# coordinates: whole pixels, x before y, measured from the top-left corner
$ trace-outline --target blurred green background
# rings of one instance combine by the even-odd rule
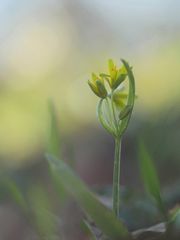
[[[107,59],[112,58],[120,65],[120,58],[125,58],[132,65],[136,81],[138,99],[136,101],[134,113],[129,128],[123,141],[122,184],[126,186],[135,187],[141,191],[141,187],[137,164],[137,142],[140,137],[144,139],[158,169],[163,188],[169,190],[178,189],[180,168],[179,140],[180,136],[180,19],[180,4],[179,0],[129,0],[125,1],[111,0],[58,0],[6,1],[0,0],[0,165],[2,174],[7,173],[15,178],[22,186],[38,181],[46,181],[47,177],[44,160],[44,154],[47,144],[49,119],[47,107],[47,99],[52,98],[56,107],[64,159],[73,166],[80,176],[91,186],[101,186],[110,185],[112,181],[113,147],[113,141],[99,125],[95,114],[97,99],[88,87],[87,82],[91,72],[102,72],[107,70]],[[180,198],[176,196],[173,201],[178,202]]]

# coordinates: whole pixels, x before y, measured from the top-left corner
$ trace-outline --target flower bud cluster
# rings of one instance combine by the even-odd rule
[[[93,92],[100,98],[97,109],[98,117],[103,127],[112,135],[116,138],[120,138],[123,134],[127,128],[130,119],[134,104],[135,96],[135,82],[133,74],[132,69],[126,61],[122,59],[123,66],[119,68],[114,64],[113,60],[110,59],[108,62],[108,73],[101,73],[98,75],[92,73],[92,78],[88,82],[89,85]],[[128,94],[122,91],[121,85],[125,80],[128,76]]]
[[[108,74],[100,73],[99,76],[93,73],[92,74],[91,80],[88,80],[88,83],[93,92],[99,97],[102,98],[102,99],[107,97],[108,96],[108,92],[106,87],[105,84],[106,81],[109,85],[109,86],[113,91],[118,88],[118,87],[125,79],[127,75],[127,72],[125,66],[124,68],[124,64],[121,68],[117,68],[112,59],[111,58],[108,62],[108,66],[109,70]]]

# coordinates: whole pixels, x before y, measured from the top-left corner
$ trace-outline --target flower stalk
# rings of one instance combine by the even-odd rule
[[[117,138],[119,137],[115,138],[115,148],[114,161],[113,178],[113,210],[116,216],[119,217],[120,207],[120,172],[121,148],[121,138]]]
[[[92,90],[100,99],[97,110],[98,117],[101,124],[114,138],[115,142],[114,164],[113,177],[113,210],[117,218],[119,217],[120,207],[120,170],[121,148],[121,143],[122,137],[124,133],[128,126],[131,116],[134,104],[135,96],[135,82],[131,67],[129,65],[125,60],[122,60],[123,65],[121,68],[117,68],[117,67],[111,59],[108,63],[109,69],[109,74],[100,73],[99,76],[92,74],[92,79],[88,81],[88,83]],[[123,93],[121,87],[128,76],[129,86],[128,93]],[[108,91],[106,84],[108,85],[110,90]]]

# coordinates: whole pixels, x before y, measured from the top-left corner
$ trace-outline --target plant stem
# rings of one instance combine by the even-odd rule
[[[113,114],[114,122],[116,130],[118,130],[118,123],[116,117],[114,106],[113,97],[114,92],[112,89],[111,94],[111,105]]]
[[[115,140],[115,149],[114,162],[113,179],[113,210],[117,218],[118,216],[119,218],[120,202],[120,165],[121,147],[121,139],[120,137],[116,137]]]
[[[106,98],[107,108],[107,112],[108,110],[110,124],[113,125],[113,120],[112,115],[111,106],[109,102],[108,98]]]

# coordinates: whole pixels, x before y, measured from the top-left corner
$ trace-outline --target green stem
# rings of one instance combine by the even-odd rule
[[[117,218],[118,216],[119,218],[120,202],[120,164],[121,146],[121,139],[120,137],[116,137],[115,140],[115,148],[114,163],[113,180],[113,210]]]
[[[114,91],[112,89],[111,96],[111,104],[112,110],[114,121],[115,127],[118,132],[118,123],[116,117],[114,105],[113,98]]]
[[[109,102],[108,98],[106,98],[107,108],[107,110],[109,117],[110,124],[113,125],[113,120],[112,115],[111,106]]]

